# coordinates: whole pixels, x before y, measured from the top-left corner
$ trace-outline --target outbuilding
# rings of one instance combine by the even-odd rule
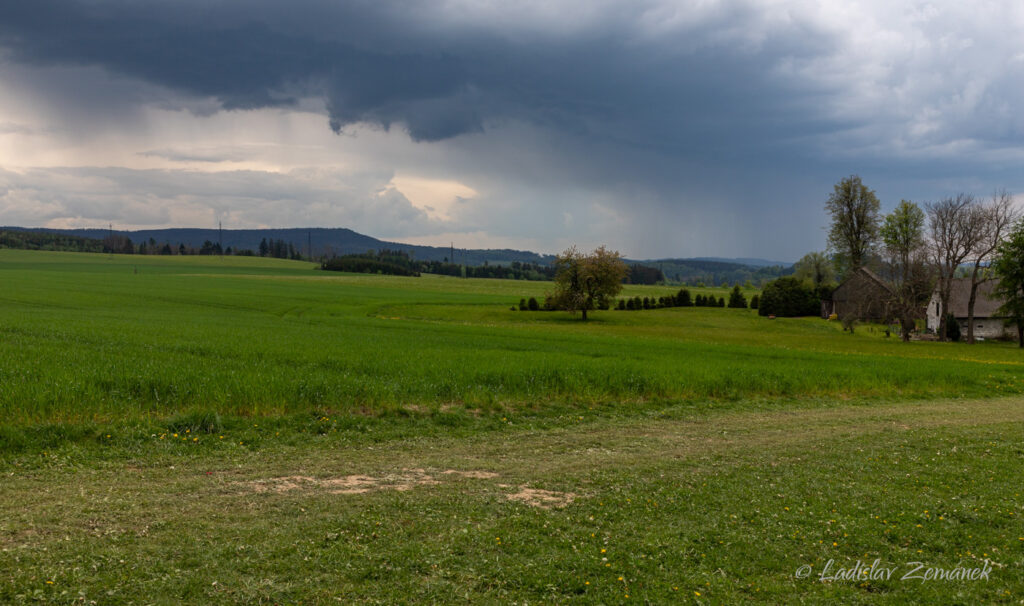
[[[830,298],[822,301],[822,317],[827,318],[834,314],[841,320],[851,315],[858,320],[873,321],[886,321],[890,319],[890,303],[893,298],[893,292],[881,277],[865,267],[861,267],[851,273],[849,277],[834,289]]]

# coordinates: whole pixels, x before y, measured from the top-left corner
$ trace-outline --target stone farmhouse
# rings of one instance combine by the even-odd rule
[[[1005,326],[1003,317],[997,315],[998,308],[1003,304],[1003,300],[990,296],[996,285],[996,281],[989,281],[978,285],[974,313],[974,336],[988,339],[1003,338],[1015,338],[1011,327]],[[961,334],[967,334],[968,308],[971,284],[970,278],[958,278],[953,281],[950,300],[950,311],[960,326]],[[927,329],[932,332],[937,332],[941,315],[941,304],[937,289],[927,307]]]

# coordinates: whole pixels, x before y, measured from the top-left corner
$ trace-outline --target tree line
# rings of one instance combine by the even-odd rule
[[[426,273],[466,278],[484,278],[526,280],[552,280],[555,274],[555,268],[536,264],[516,261],[508,265],[492,265],[485,261],[483,265],[477,266],[460,265],[444,261],[425,261],[415,260],[407,251],[383,249],[364,253],[343,255],[322,259],[321,268],[327,270],[360,273],[377,273],[390,275],[417,276]]]
[[[588,311],[613,309],[622,310],[638,310],[694,306],[727,307],[725,297],[717,299],[713,296],[700,294],[693,297],[688,289],[680,289],[676,294],[657,297],[645,297],[617,298],[630,272],[630,268],[622,259],[618,251],[611,251],[603,246],[586,255],[573,246],[555,258],[554,290],[545,295],[543,305],[534,297],[521,299],[517,308],[521,311],[544,311],[564,310],[573,314],[580,313],[582,320],[587,321]],[[738,283],[730,293],[728,307],[747,309],[748,303]],[[752,307],[757,308],[758,300],[756,294],[751,302]]]

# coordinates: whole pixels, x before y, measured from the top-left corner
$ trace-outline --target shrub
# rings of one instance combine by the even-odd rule
[[[728,303],[728,308],[747,308],[747,301],[741,290],[739,285],[736,285],[731,292]]]
[[[540,309],[540,305],[535,297],[530,297],[527,303],[527,306],[530,311],[537,311]]]
[[[525,299],[521,297],[519,304],[519,310],[524,312],[527,308],[527,304]]]
[[[718,300],[717,306],[723,308],[727,305],[726,304],[724,297],[720,297]]]
[[[694,305],[693,304],[690,293],[687,289],[681,289],[678,293],[676,297],[676,305],[686,307]]]
[[[946,335],[949,341],[958,342],[961,337],[960,325],[953,314],[947,314],[946,319]]]
[[[814,290],[806,286],[802,281],[792,277],[784,277],[772,281],[765,285],[759,300],[758,311],[761,316],[773,315],[780,317],[815,316],[820,313],[820,300]]]
[[[750,308],[755,310],[758,309],[760,300],[759,299],[759,295],[755,294],[756,295],[753,295],[750,301]]]

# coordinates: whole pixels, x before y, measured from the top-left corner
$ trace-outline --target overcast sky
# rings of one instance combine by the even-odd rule
[[[903,198],[921,202],[964,191],[986,196],[999,187],[1024,194],[1024,4],[1018,0],[961,2],[714,0],[671,1],[309,0],[36,0],[0,3],[0,225],[134,228],[181,227],[347,227],[373,236],[417,243],[557,252],[573,242],[587,248],[604,243],[630,257],[751,256],[790,261],[825,246],[824,202],[836,181],[855,172],[877,192],[886,212]]]

